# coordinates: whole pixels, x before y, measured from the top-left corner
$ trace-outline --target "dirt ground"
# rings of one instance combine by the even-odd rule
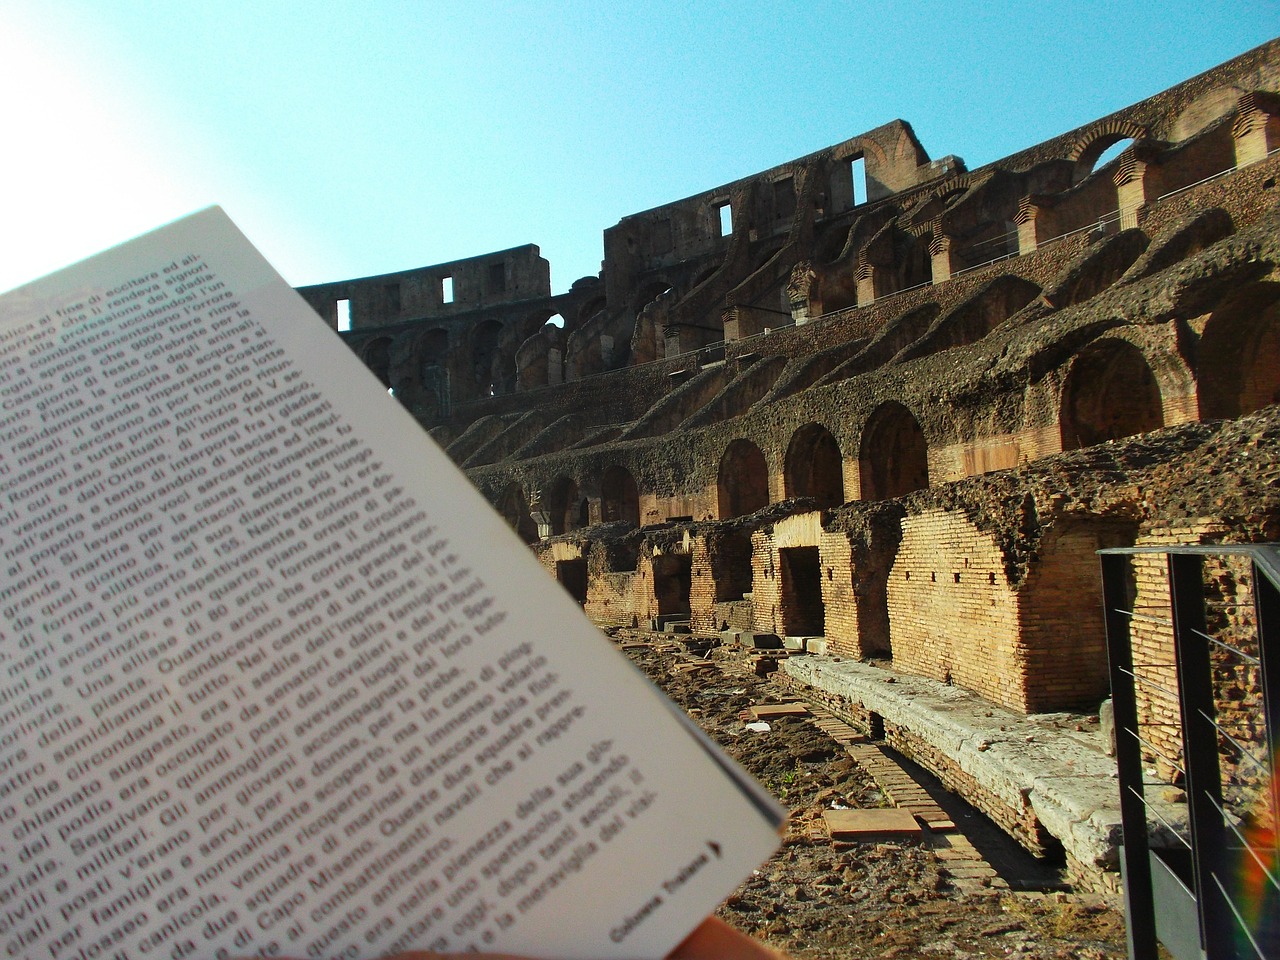
[[[774,682],[757,677],[740,652],[719,647],[701,654],[715,669],[676,670],[693,658],[676,644],[655,635],[620,630],[614,639],[626,643],[625,652],[735,758],[790,809],[791,817],[780,850],[727,900],[719,912],[727,921],[801,960],[841,958],[913,960],[998,957],[1025,960],[1097,960],[1126,957],[1123,922],[1118,899],[1069,892],[1054,870],[1029,858],[977,813],[953,815],[959,825],[1010,885],[1010,889],[969,895],[955,888],[928,840],[856,844],[832,843],[823,825],[822,811],[836,807],[868,808],[888,806],[873,780],[858,768],[839,744],[802,719],[772,720],[770,732],[749,731],[740,713],[752,705],[790,699]]]

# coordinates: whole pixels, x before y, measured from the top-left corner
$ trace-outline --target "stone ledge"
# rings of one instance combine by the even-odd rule
[[[854,661],[821,657],[804,657],[785,660],[780,668],[794,680],[857,703],[938,749],[954,766],[1018,817],[1030,812],[1040,826],[1063,845],[1069,859],[1098,874],[1117,871],[1122,832],[1115,761],[1104,754],[1101,735],[1062,728],[1078,721],[1077,715],[1060,713],[1025,716],[1006,710],[960,688]],[[1170,824],[1185,819],[1185,808],[1148,798]],[[924,757],[913,758],[950,785],[958,779]]]

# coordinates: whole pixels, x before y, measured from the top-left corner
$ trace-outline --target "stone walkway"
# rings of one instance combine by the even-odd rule
[[[962,689],[864,663],[825,656],[791,657],[779,664],[795,691],[814,687],[814,699],[824,703],[851,702],[877,714],[889,726],[927,744],[939,769],[917,750],[914,758],[949,786],[968,783],[981,797],[966,796],[963,787],[956,792],[985,812],[984,805],[1001,804],[1007,817],[1031,823],[1063,844],[1074,881],[1102,892],[1117,889],[1117,851],[1122,837],[1115,759],[1105,754],[1095,718],[1062,713],[1027,716],[1008,711]],[[1170,823],[1185,817],[1185,807],[1154,801]]]

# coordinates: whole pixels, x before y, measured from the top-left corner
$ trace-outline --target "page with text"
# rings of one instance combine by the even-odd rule
[[[218,209],[210,209],[0,297],[0,942],[9,956],[72,960],[269,956],[370,958],[405,949],[503,951],[550,958],[662,957],[775,847],[781,811],[686,728],[664,699],[606,640],[424,432]]]

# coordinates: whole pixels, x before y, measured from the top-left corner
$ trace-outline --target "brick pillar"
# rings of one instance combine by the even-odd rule
[[[933,283],[937,284],[949,280],[956,271],[957,266],[953,259],[955,243],[951,237],[935,232],[929,246],[929,251],[931,258]]]
[[[699,345],[694,341],[693,332],[683,325],[673,324],[664,328],[664,356],[670,358],[695,349]]]
[[[1040,243],[1056,235],[1056,220],[1052,206],[1044,197],[1029,196],[1021,199],[1014,220],[1018,227],[1018,239],[1019,255],[1024,255],[1034,252]]]
[[[1237,167],[1263,159],[1271,152],[1280,148],[1280,97],[1261,91],[1245,93],[1239,100],[1237,115],[1232,127]]]
[[[856,267],[857,289],[857,304],[861,306],[870,303],[877,298],[877,268],[866,260],[860,259]]]
[[[1123,155],[1120,163],[1113,175],[1113,181],[1117,188],[1117,201],[1120,214],[1120,229],[1137,228],[1140,210],[1162,194],[1159,164],[1154,160],[1154,151],[1140,142],[1135,142]]]

